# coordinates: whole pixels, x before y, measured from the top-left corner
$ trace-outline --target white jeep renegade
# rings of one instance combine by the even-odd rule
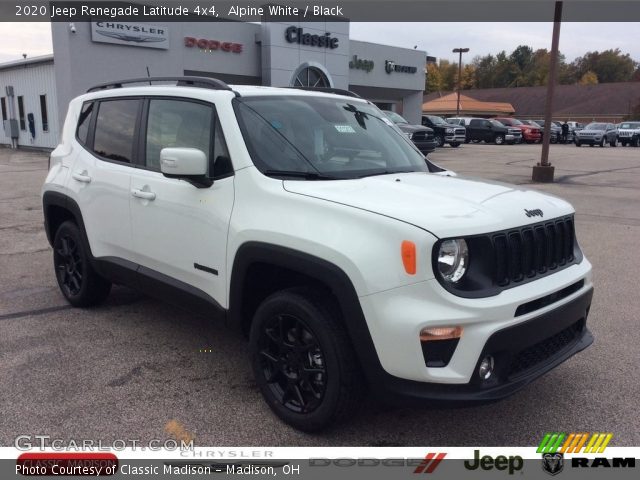
[[[430,163],[375,105],[346,91],[234,86],[212,79],[181,77],[127,81],[95,87],[70,102],[60,145],[53,152],[42,195],[46,231],[52,247],[55,272],[62,293],[73,306],[88,307],[105,300],[112,283],[128,285],[157,297],[211,316],[218,313],[249,336],[252,365],[258,386],[270,407],[281,419],[299,429],[311,431],[348,417],[357,409],[367,386],[375,398],[421,405],[488,402],[507,397],[593,342],[586,323],[593,291],[590,264],[582,255],[575,237],[573,207],[561,199],[516,187],[456,177]]]

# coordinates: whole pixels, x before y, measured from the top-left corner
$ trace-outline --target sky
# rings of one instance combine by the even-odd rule
[[[408,48],[416,46],[431,56],[457,61],[457,56],[450,51],[454,48],[467,47],[472,50],[463,56],[463,61],[469,61],[476,55],[495,54],[504,49],[509,53],[522,43],[535,49],[551,47],[552,23],[531,23],[355,23],[350,24],[350,35],[352,39],[382,43]],[[634,60],[640,61],[640,43],[638,37],[640,23],[574,23],[566,22],[561,25],[560,51],[571,61],[589,51],[620,48],[623,53],[629,53]],[[52,53],[50,24],[46,23],[0,23],[0,32],[3,40],[0,44],[0,62],[20,59],[25,52],[29,57]]]

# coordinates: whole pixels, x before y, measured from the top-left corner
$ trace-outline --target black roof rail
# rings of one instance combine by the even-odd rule
[[[152,82],[176,82],[176,86],[185,86],[209,89],[234,91],[224,82],[215,78],[192,76],[183,76],[179,77],[157,77],[139,78],[105,83],[94,86],[88,89],[87,93],[96,91],[123,87],[123,85],[139,83],[148,83],[150,86]]]
[[[329,87],[322,87],[300,86],[289,87],[291,88],[310,91],[315,91],[335,94],[353,97],[358,98],[362,98],[354,92],[348,90]]]

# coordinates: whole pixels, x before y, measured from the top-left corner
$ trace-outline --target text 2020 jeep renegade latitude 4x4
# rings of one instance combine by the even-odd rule
[[[252,369],[265,400],[280,418],[301,430],[315,430],[349,416],[357,409],[367,386],[376,398],[422,404],[488,402],[511,394],[593,342],[585,323],[592,298],[591,266],[576,243],[572,206],[558,198],[516,187],[441,174],[373,104],[348,93],[245,86],[232,87],[213,79],[181,78],[168,85],[127,86],[128,81],[97,87],[70,102],[60,145],[52,152],[50,169],[43,188],[45,228],[53,250],[55,272],[61,291],[73,306],[88,307],[106,299],[112,282],[130,285],[161,298],[209,314],[219,312],[249,335]]]

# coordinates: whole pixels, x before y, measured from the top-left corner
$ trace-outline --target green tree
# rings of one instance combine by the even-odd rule
[[[482,57],[477,56],[473,59],[472,64],[475,68],[475,83],[478,88],[493,88],[495,85],[495,80],[496,58],[490,54]]]
[[[631,58],[629,54],[622,54],[620,49],[611,49],[601,52],[589,52],[581,57],[577,58],[574,62],[576,68],[577,78],[581,79],[583,75],[590,71],[594,72],[601,83],[619,82],[631,80],[638,65]]]

